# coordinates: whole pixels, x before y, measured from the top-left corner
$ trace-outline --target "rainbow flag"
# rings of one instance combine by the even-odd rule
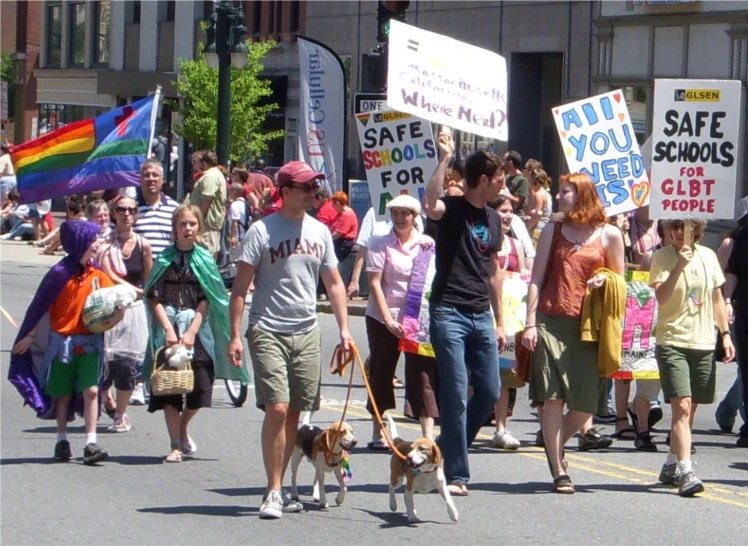
[[[31,203],[47,199],[96,190],[139,185],[139,168],[149,152],[160,96],[160,90],[155,94],[129,105],[124,106],[94,118],[73,123],[11,149],[11,158],[15,168],[18,188],[21,203]]]

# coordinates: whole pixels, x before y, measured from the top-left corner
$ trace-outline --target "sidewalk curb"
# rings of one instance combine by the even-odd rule
[[[358,300],[354,301],[349,301],[348,306],[348,316],[365,316],[367,302],[364,300]],[[332,307],[329,301],[319,301],[317,304],[317,313],[332,314]]]

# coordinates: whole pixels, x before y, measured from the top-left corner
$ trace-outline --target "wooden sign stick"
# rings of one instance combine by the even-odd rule
[[[684,246],[692,247],[692,221],[686,220],[684,223]]]

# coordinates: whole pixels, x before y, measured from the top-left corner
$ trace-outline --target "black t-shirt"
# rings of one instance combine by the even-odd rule
[[[748,317],[748,298],[741,297],[741,294],[748,294],[748,229],[742,228],[734,238],[733,245],[726,269],[726,273],[734,274],[738,280],[736,289],[732,297],[732,302],[734,311],[744,317]]]
[[[436,270],[430,298],[430,303],[442,303],[472,312],[487,311],[490,307],[489,289],[490,285],[491,262],[493,255],[501,248],[502,238],[498,213],[489,207],[475,208],[462,196],[442,197],[446,209],[444,214],[436,224],[435,242],[436,260]]]

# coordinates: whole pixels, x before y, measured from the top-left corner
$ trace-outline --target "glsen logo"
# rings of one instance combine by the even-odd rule
[[[674,100],[678,102],[720,102],[720,90],[716,89],[676,89],[674,92]]]

